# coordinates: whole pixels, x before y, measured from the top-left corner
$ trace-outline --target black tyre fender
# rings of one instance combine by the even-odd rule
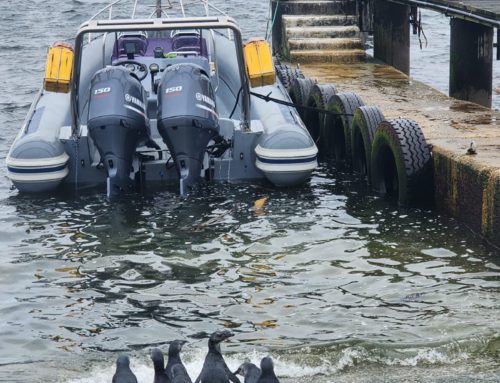
[[[276,74],[280,82],[287,88],[288,80],[288,69],[290,68],[288,65],[284,64],[279,64],[275,66],[275,68]]]
[[[329,100],[333,95],[337,93],[335,85],[331,84],[314,84],[312,87],[307,99],[306,106],[325,110]],[[320,133],[322,124],[324,124],[325,113],[306,109],[304,121],[309,132],[314,141],[319,145]],[[321,155],[321,150],[319,146],[318,148]]]
[[[414,121],[402,118],[391,120],[384,120],[378,126],[375,132],[372,148],[371,159],[372,187],[381,194],[397,198],[400,205],[411,206],[423,203],[427,204],[432,201],[432,182],[431,153],[420,126]]]
[[[289,92],[290,97],[293,103],[299,106],[306,106],[309,94],[312,88],[316,83],[316,81],[312,79],[308,78],[295,78],[292,82]],[[297,110],[302,120],[305,120],[306,113],[304,108],[298,107]]]
[[[376,106],[361,106],[354,111],[351,128],[351,147],[353,170],[367,176],[368,181],[371,182],[371,150],[374,136],[377,126],[385,119],[381,110]]]
[[[288,65],[284,64],[279,64],[275,66],[277,76],[280,81],[287,90],[288,91],[294,78],[305,78],[302,72],[299,68],[292,68]]]
[[[331,98],[328,103],[326,109],[332,112],[338,113],[338,115],[332,114],[328,114],[325,119],[325,123],[321,132],[325,155],[328,157],[335,158],[337,165],[343,162],[350,164],[352,160],[351,147],[351,126],[355,110],[364,104],[360,97],[356,93],[347,92],[345,93],[338,93]]]

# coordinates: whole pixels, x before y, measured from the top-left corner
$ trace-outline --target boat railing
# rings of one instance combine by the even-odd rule
[[[220,15],[227,16],[226,12],[225,12],[207,0],[166,0],[166,5],[160,0],[156,0],[156,4],[148,7],[154,8],[153,12],[146,17],[148,18],[152,18],[156,15],[157,19],[163,17],[170,18],[169,10],[179,7],[182,17],[193,16],[188,14],[186,11],[196,5],[202,6],[204,10],[204,14],[201,16],[210,16],[212,11]],[[135,19],[137,15],[137,11],[140,1],[138,0],[114,0],[94,14],[88,21],[95,20],[107,12],[108,13],[107,17],[110,21],[113,17],[113,9],[120,5],[133,2],[131,17],[131,19]]]

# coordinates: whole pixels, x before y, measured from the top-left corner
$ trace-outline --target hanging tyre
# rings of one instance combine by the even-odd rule
[[[331,97],[336,94],[336,87],[332,84],[327,84],[323,85],[315,84],[312,87],[307,99],[306,106],[319,109],[325,109]],[[322,144],[319,142],[321,127],[324,123],[325,113],[312,110],[306,110],[304,121],[311,136],[318,146],[319,153],[322,154]]]
[[[281,83],[288,89],[287,87],[288,83],[288,69],[290,69],[289,65],[283,64],[276,64],[275,67],[276,74]]]
[[[290,97],[293,103],[300,106],[306,106],[307,104],[308,97],[312,88],[316,83],[316,81],[312,79],[308,78],[295,78],[292,82],[289,92]],[[299,108],[296,109],[304,122],[306,113],[304,108]]]
[[[325,119],[325,123],[321,131],[322,141],[324,145],[324,152],[327,157],[335,159],[337,165],[344,163],[350,164],[352,159],[351,148],[351,127],[354,111],[359,107],[365,105],[360,97],[354,93],[345,92],[336,94],[332,97],[327,104],[326,109],[337,114],[328,114]]]
[[[353,170],[367,176],[368,181],[371,182],[371,156],[372,144],[375,131],[378,125],[385,119],[380,109],[376,106],[361,106],[355,110],[351,127],[351,147]]]
[[[289,91],[292,81],[296,78],[305,78],[302,72],[299,68],[293,68],[288,65],[284,64],[275,64],[276,73],[279,79],[285,88]]]
[[[400,205],[408,206],[431,202],[432,198],[431,154],[420,126],[412,120],[400,118],[388,121],[382,121],[376,129],[372,146],[371,161],[372,183],[373,188],[381,194],[397,199]]]

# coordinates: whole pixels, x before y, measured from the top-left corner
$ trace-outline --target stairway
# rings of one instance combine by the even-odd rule
[[[357,24],[356,5],[354,0],[313,1],[301,0],[288,0],[281,19],[283,41],[282,46],[282,53],[285,59],[293,63],[327,62],[332,63],[349,63],[361,61],[365,58],[364,44]]]

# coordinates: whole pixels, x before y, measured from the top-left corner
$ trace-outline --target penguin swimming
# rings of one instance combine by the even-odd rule
[[[191,378],[187,374],[185,369],[183,365],[178,364],[174,364],[171,370],[172,375],[171,382],[172,383],[192,383],[192,382]]]
[[[154,378],[153,383],[170,383],[171,381],[167,375],[165,371],[165,367],[164,358],[162,351],[157,348],[151,349],[151,358],[153,362],[154,366]]]
[[[230,380],[234,383],[240,383],[239,378],[230,371],[225,362],[221,353],[220,343],[226,339],[234,335],[233,333],[227,330],[215,331],[210,337],[208,343],[209,350],[205,359],[202,371],[194,383],[229,383]]]
[[[182,340],[175,340],[170,343],[168,354],[168,360],[167,364],[165,368],[165,373],[172,382],[174,376],[173,372],[173,368],[176,367],[178,380],[182,375],[184,380],[179,380],[179,382],[185,382],[192,383],[191,379],[188,374],[186,369],[181,360],[180,355],[182,348],[186,341]]]
[[[279,381],[274,372],[274,366],[271,357],[264,357],[261,361],[261,374],[258,380],[257,379],[257,383],[279,383]]]
[[[117,358],[116,365],[116,371],[112,379],[112,383],[138,383],[136,376],[133,373],[130,368],[130,361],[128,355],[122,354]]]
[[[256,383],[259,378],[261,371],[255,364],[248,362],[246,362],[240,365],[240,366],[234,374],[236,375],[240,375],[244,377],[244,383]]]

